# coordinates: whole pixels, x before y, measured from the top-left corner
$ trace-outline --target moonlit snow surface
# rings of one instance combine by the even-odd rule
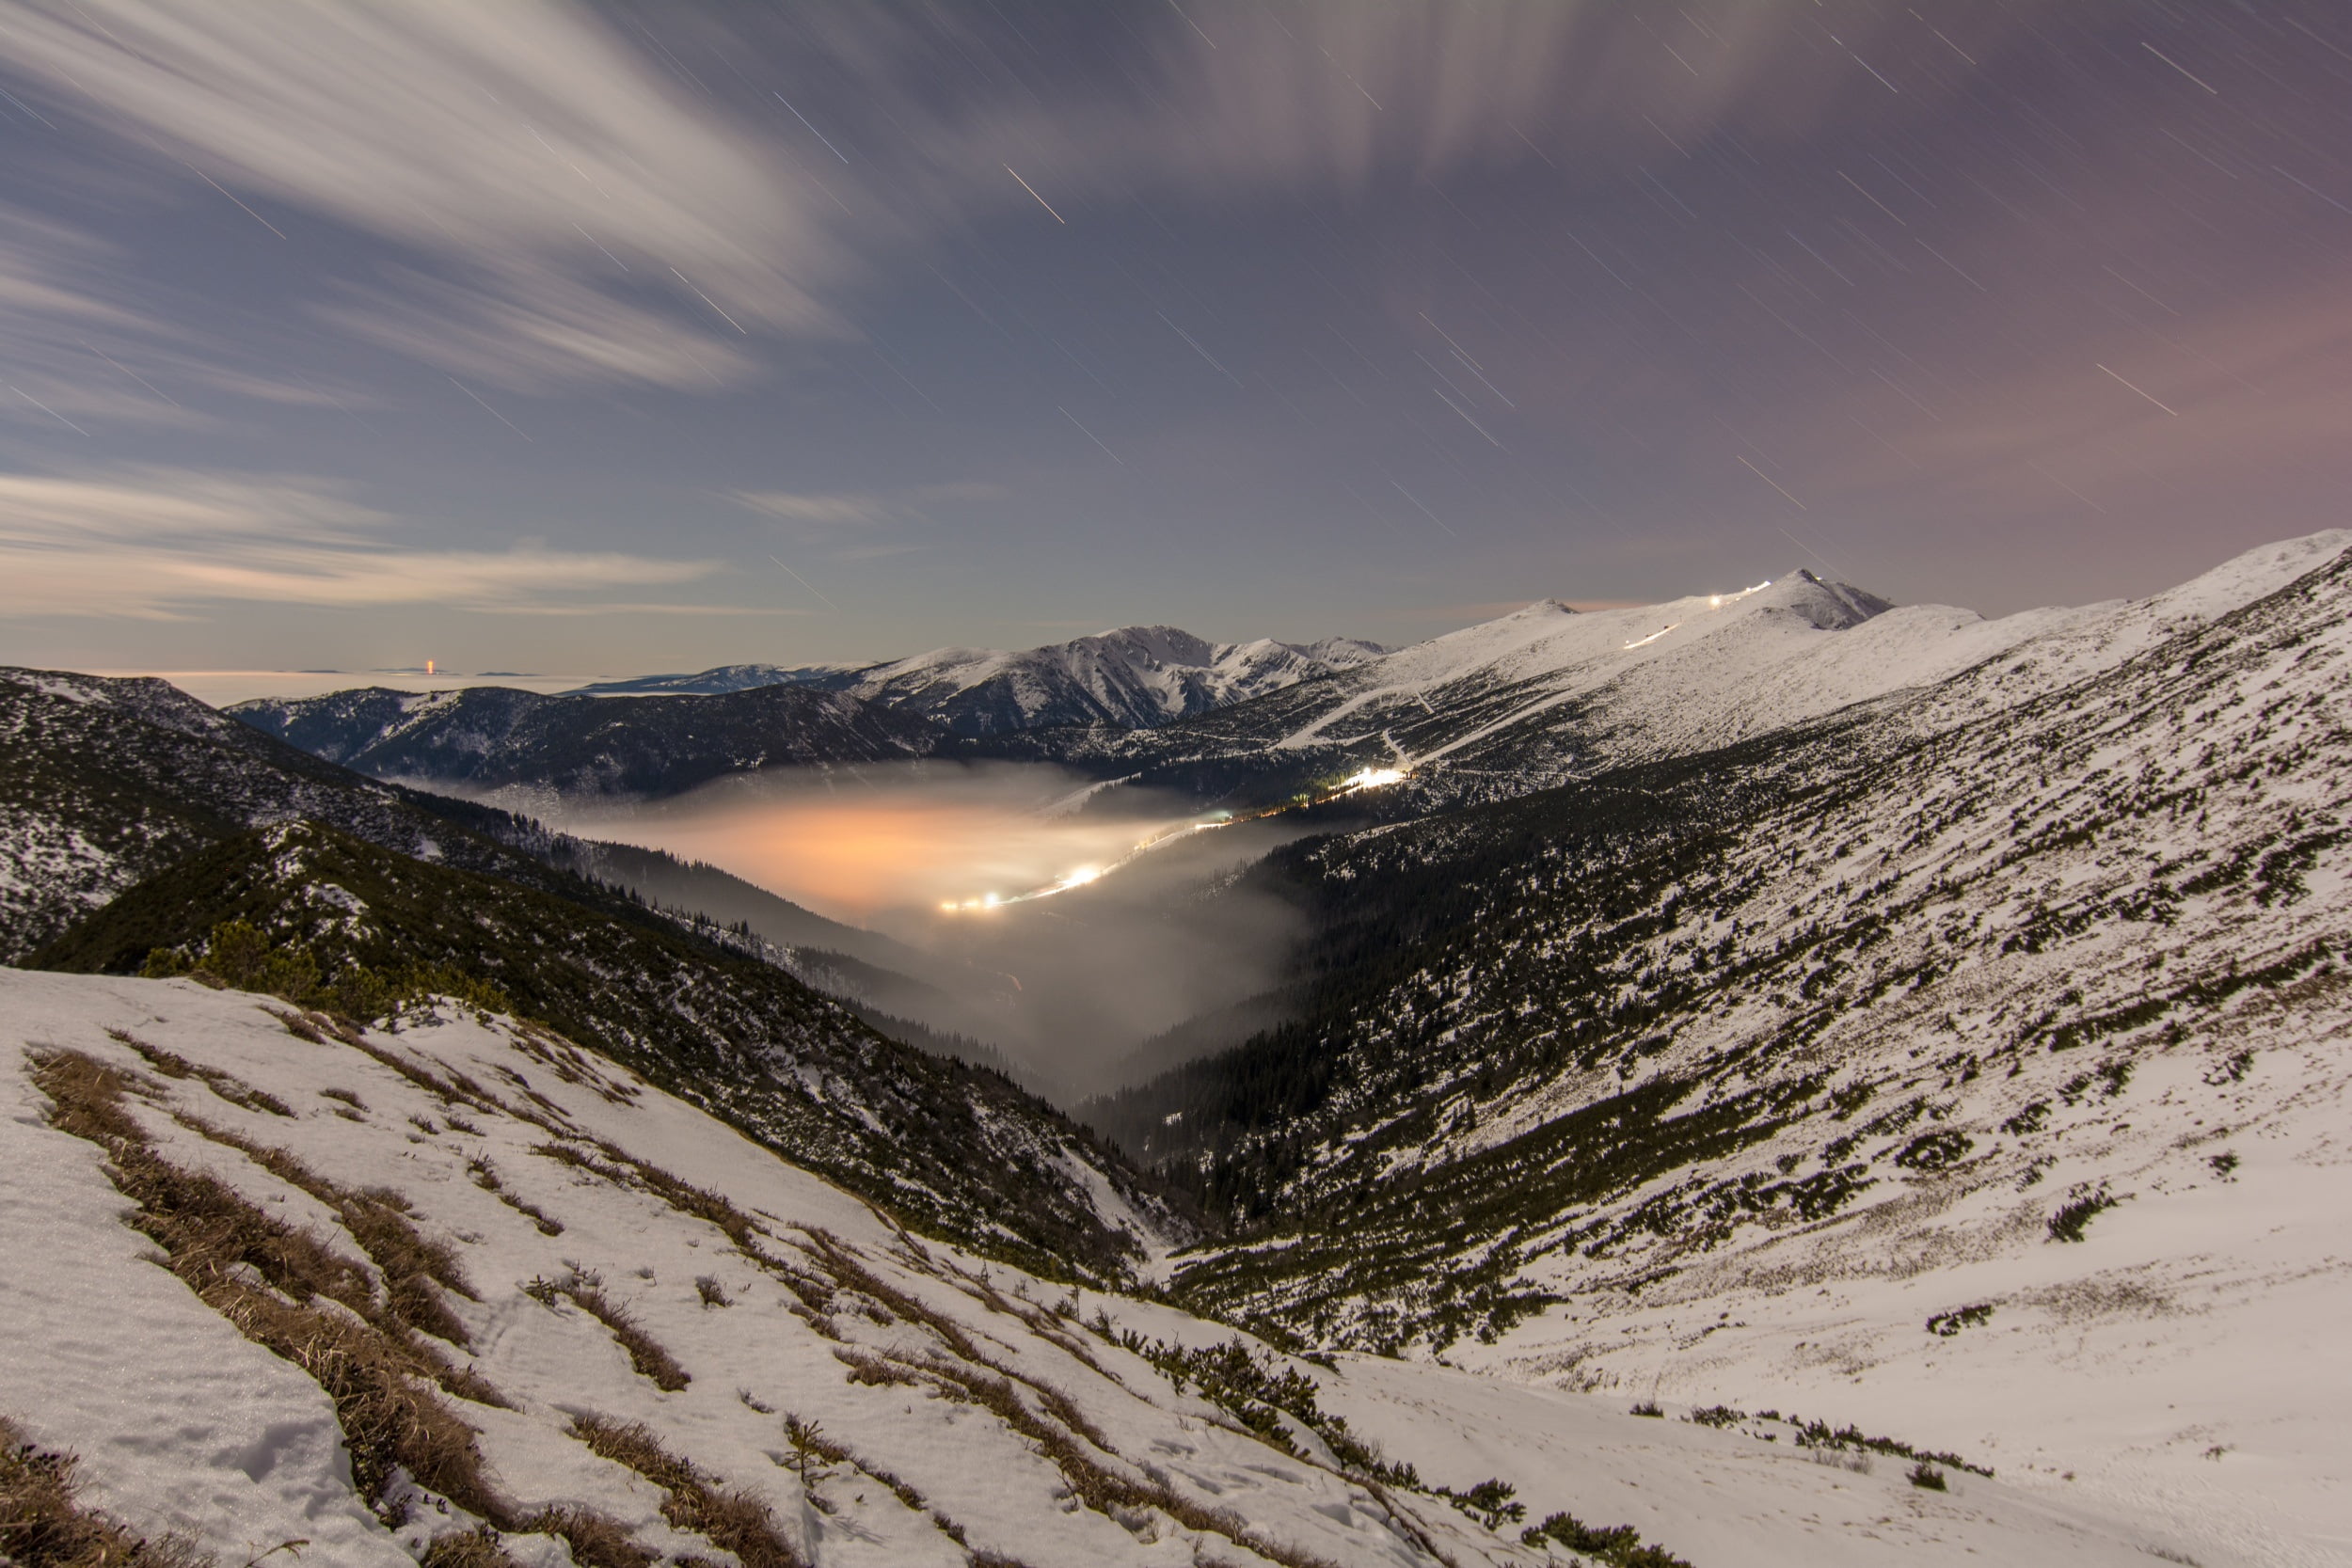
[[[1146,1510],[1120,1521],[1073,1504],[1056,1469],[987,1411],[913,1386],[849,1382],[844,1355],[961,1356],[939,1331],[843,1290],[821,1333],[773,1277],[732,1249],[723,1233],[651,1195],[536,1156],[547,1129],[471,1105],[459,1113],[355,1048],[295,1038],[256,997],[187,984],[0,972],[0,1032],[145,1072],[115,1028],[280,1098],[292,1118],[231,1106],[194,1079],[157,1080],[154,1100],[128,1101],[167,1158],[210,1171],[256,1203],[356,1254],[329,1213],[237,1154],[172,1123],[177,1110],[294,1154],[334,1181],[396,1188],[427,1235],[452,1243],[478,1300],[449,1299],[479,1352],[469,1360],[517,1409],[461,1404],[501,1484],[518,1503],[590,1503],[664,1553],[709,1550],[660,1517],[660,1495],[564,1434],[574,1412],[647,1423],[671,1449],[768,1501],[791,1538],[826,1568],[963,1564],[931,1513],[1038,1568],[1239,1560],[1234,1544]],[[295,1537],[325,1561],[398,1568],[429,1533],[466,1523],[421,1495],[396,1540],[351,1495],[328,1402],[295,1369],[250,1344],[144,1254],[94,1147],[49,1128],[20,1045],[10,1044],[0,1083],[0,1246],[40,1266],[0,1270],[0,1388],[35,1442],[81,1453],[96,1502],[148,1528],[181,1528],[230,1561]],[[727,1198],[757,1217],[770,1250],[804,1260],[818,1229],[1011,1376],[1061,1391],[1098,1431],[1095,1462],[1237,1512],[1264,1538],[1345,1564],[1531,1563],[1540,1559],[1423,1496],[1372,1493],[1335,1475],[1312,1441],[1295,1457],[1242,1435],[1134,1356],[1041,1310],[1067,1291],[896,1232],[862,1203],[787,1165],[701,1114],[589,1057],[564,1069],[504,1023],[449,1013],[373,1043],[429,1070],[546,1097],[538,1115]],[[2175,1539],[2077,1487],[1958,1475],[1947,1495],[1917,1493],[1886,1460],[1866,1473],[1813,1463],[1783,1443],[1625,1415],[1622,1402],[1516,1388],[1432,1365],[1342,1357],[1334,1370],[1308,1369],[1352,1427],[1432,1481],[1463,1488],[1494,1474],[1516,1481],[1536,1516],[1563,1507],[1594,1523],[1627,1523],[1696,1562],[1777,1568],[1998,1561],[2025,1568],[2137,1568]],[[682,1391],[658,1392],[593,1319],[519,1290],[576,1266],[589,1269],[692,1376]],[[803,1510],[780,1456],[784,1413],[797,1415],[922,1495],[922,1513],[849,1465],[818,1486],[824,1511]],[[1212,1345],[1233,1332],[1168,1308],[1088,1291],[1082,1308],[1152,1338]],[[564,1226],[550,1238],[470,1180],[468,1162],[486,1154],[506,1185]],[[515,1537],[519,1561],[561,1562],[545,1538]],[[734,1305],[703,1306],[693,1279],[712,1275]],[[338,1115],[329,1088],[366,1105],[358,1121]],[[2199,1549],[2209,1566],[2255,1561]]]

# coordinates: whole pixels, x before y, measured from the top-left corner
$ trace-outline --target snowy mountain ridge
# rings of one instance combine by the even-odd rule
[[[717,778],[779,768],[902,760],[930,753],[942,737],[935,724],[850,695],[804,686],[767,685],[716,695],[648,696],[622,705],[578,694],[549,696],[512,688],[472,687],[423,694],[373,687],[300,699],[256,699],[224,710],[233,718],[321,757],[375,777],[410,779],[527,800],[540,795],[580,799],[672,795]]]
[[[2351,1520],[2335,1480],[2344,1355],[2333,1325],[2346,1279],[2352,1016],[2352,542],[2338,534],[2258,552],[2170,594],[2048,624],[1948,677],[1721,748],[1613,768],[1544,792],[1330,834],[1271,866],[1323,922],[1300,1017],[1100,1111],[1127,1148],[1190,1164],[1244,1236],[1183,1259],[1171,1283],[1187,1305],[1338,1343],[1402,1351],[1419,1343],[1512,1379],[1751,1411],[1837,1402],[2021,1474],[2082,1487],[2166,1524],[2194,1560],[2338,1564]]]
[[[1910,722],[1947,724],[2109,669],[2141,648],[2265,596],[2352,546],[2352,531],[2331,531],[2251,550],[2189,582],[2145,599],[2034,610],[1993,620],[1952,606],[1892,606],[1873,594],[1802,570],[1749,587],[1630,609],[1579,612],[1551,600],[1413,645],[1343,672],[1148,733],[1041,736],[1026,752],[1220,800],[1229,789],[1274,797],[1369,766],[1414,769],[1416,797],[1426,807],[1511,798],[1604,769],[1717,748],[1943,684],[1992,660],[2001,678],[1973,678],[1971,707],[1919,706]]]
[[[872,665],[729,666],[690,676],[656,676],[581,688],[584,692],[608,696],[720,691],[777,683],[807,685],[937,719],[956,735],[979,736],[1041,726],[1104,723],[1144,728],[1216,708],[1288,685],[1355,666],[1388,651],[1380,645],[1340,637],[1296,645],[1264,638],[1243,643],[1215,643],[1171,626],[1120,627],[1065,642],[1020,651],[950,647]]]

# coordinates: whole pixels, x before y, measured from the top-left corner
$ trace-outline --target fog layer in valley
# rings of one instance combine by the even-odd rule
[[[1135,1058],[1136,1045],[1193,1017],[1256,997],[1279,981],[1300,926],[1282,900],[1234,885],[1238,870],[1298,832],[1279,818],[1216,827],[1172,798],[1099,789],[1085,778],[1044,765],[912,764],[729,779],[674,800],[614,811],[541,813],[567,831],[709,863],[819,913],[889,935],[922,955],[908,970],[918,986],[875,991],[873,1003],[932,1027],[973,1035],[996,1047],[1059,1096],[1086,1095],[1167,1064]]]

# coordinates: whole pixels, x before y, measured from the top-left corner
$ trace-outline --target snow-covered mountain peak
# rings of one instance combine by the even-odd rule
[[[1893,608],[1891,602],[1846,583],[1823,578],[1809,569],[1801,568],[1767,582],[1755,596],[1755,608],[1781,610],[1797,613],[1820,629],[1836,630],[1855,626]]]
[[[858,671],[841,679],[840,688],[866,700],[931,716],[960,734],[977,736],[1053,725],[1106,723],[1121,727],[1147,727],[1195,715],[1354,666],[1386,652],[1377,645],[1342,638],[1305,646],[1263,639],[1245,643],[1216,643],[1174,626],[1133,626],[1025,651],[946,648]]]
[[[1302,645],[1263,639],[1239,643],[1216,643],[1175,626],[1154,625],[1116,627],[1059,643],[1021,650],[947,646],[876,664],[830,663],[793,667],[760,664],[726,666],[690,675],[660,675],[582,688],[596,696],[720,693],[778,684],[814,686],[936,719],[957,733],[975,736],[1052,725],[1107,723],[1122,727],[1146,727],[1194,715],[1363,663],[1390,652],[1381,644],[1336,636]]]
[[[1233,645],[1213,643],[1181,628],[1164,625],[1111,628],[1072,645],[1094,644],[1106,654],[1140,655],[1166,663],[1204,666],[1216,663],[1219,655]]]
[[[1367,663],[1350,673],[1337,703],[1282,738],[1285,748],[1320,745],[1340,737],[1334,722],[1398,705],[1432,714],[1450,708],[1473,708],[1502,689],[1526,688],[1524,705],[1509,705],[1493,722],[1509,725],[1620,678],[1634,668],[1682,656],[1677,689],[1703,702],[1709,689],[1747,678],[1759,658],[1783,657],[1796,646],[1863,625],[1891,609],[1886,601],[1863,590],[1799,570],[1757,584],[1630,608],[1579,612],[1559,599],[1543,599],[1493,620],[1460,628]],[[1483,725],[1422,756],[1440,756],[1490,731]]]

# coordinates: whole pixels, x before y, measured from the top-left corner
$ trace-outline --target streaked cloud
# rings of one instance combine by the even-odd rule
[[[1099,94],[1090,108],[1041,107],[1012,95],[964,139],[975,172],[995,172],[999,157],[1108,193],[1168,180],[1224,197],[1239,186],[1363,187],[1384,173],[1427,180],[1470,166],[1538,157],[1597,184],[1720,128],[1769,143],[1795,140],[1831,120],[1916,119],[1966,88],[1963,76],[1905,69],[1927,34],[1912,14],[1845,12],[1831,40],[1811,0],[1695,0],[1651,14],[1610,0],[1480,0],[1476,3],[1321,1],[1273,8],[1251,0],[1192,0],[1155,21],[1150,90]],[[2050,6],[2029,3],[1971,17],[1969,42],[1984,57],[2028,35]],[[1895,92],[1856,67],[1873,54],[1904,77]],[[2080,13],[2104,8],[2103,0],[2081,0]]]
[[[704,611],[704,607],[609,601],[611,594],[702,580],[719,569],[714,562],[665,560],[624,552],[569,550],[529,542],[505,550],[401,547],[390,536],[389,520],[310,480],[281,477],[238,477],[151,469],[112,476],[0,475],[0,619],[68,615],[168,619],[191,617],[198,606],[224,601],[335,608],[417,605],[529,613]]]
[[[823,529],[871,524],[887,519],[894,514],[879,497],[862,494],[808,494],[775,491],[737,491],[730,498],[744,508],[775,520]]]
[[[1728,121],[1759,135],[1789,135],[1851,106],[1851,64],[1800,37],[1777,4],[1725,0],[1681,8],[1670,40],[1614,6],[1563,0],[1445,4],[1195,5],[1141,19],[1136,78],[1072,77],[1049,107],[1025,77],[988,69],[943,95],[924,62],[983,54],[949,17],[844,7],[666,16],[717,60],[756,40],[856,116],[858,162],[775,94],[721,75],[703,82],[654,39],[561,0],[302,6],[227,0],[193,8],[154,0],[30,0],[0,37],[5,63],[199,200],[231,201],[280,240],[288,209],[389,243],[371,279],[324,282],[306,307],[340,327],[449,372],[512,390],[548,391],[618,382],[707,392],[755,380],[773,337],[840,334],[846,297],[907,248],[1033,197],[1016,180],[1113,199],[1168,183],[1224,196],[1248,186],[1360,186],[1384,170],[1427,179],[1467,163],[1542,156],[1614,166],[1609,134],[1645,124],[1644,146]],[[1857,22],[1843,36],[1864,48],[1885,23]],[[1933,96],[1915,81],[1907,110]]]
[[[9,205],[0,205],[0,361],[5,361],[5,388],[0,388],[0,418],[88,435],[76,420],[95,416],[173,419],[173,401],[123,366],[123,359],[143,357],[130,343],[174,340],[182,336],[126,302],[129,291],[116,275],[111,249],[73,226]]]
[[[587,14],[542,0],[480,6],[442,0],[387,6],[291,6],[238,0],[192,8],[139,0],[77,0],[24,7],[11,17],[4,45],[13,66],[45,81],[56,103],[160,150],[165,171],[211,183],[275,233],[265,209],[284,203],[389,240],[445,272],[395,274],[383,291],[336,304],[335,318],[435,363],[521,389],[577,380],[632,379],[674,387],[736,381],[750,373],[753,332],[826,330],[832,319],[810,290],[843,265],[828,232],[803,214],[812,187],[743,129],[685,96]]]

